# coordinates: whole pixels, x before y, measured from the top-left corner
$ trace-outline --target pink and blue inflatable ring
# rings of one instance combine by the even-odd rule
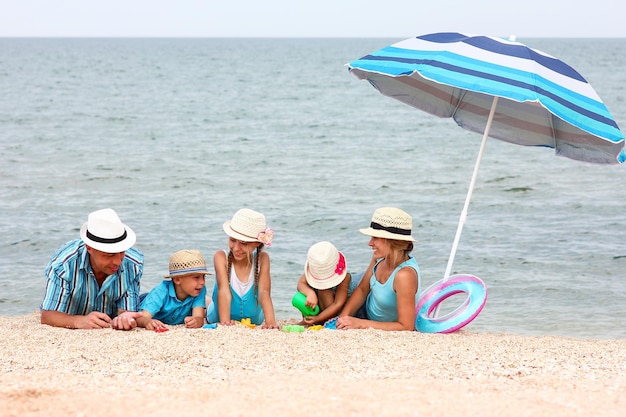
[[[469,323],[478,315],[485,305],[487,297],[487,290],[485,284],[480,278],[470,275],[454,275],[436,282],[424,291],[420,297],[416,309],[415,329],[424,333],[451,333],[463,327]],[[433,313],[442,302],[451,296],[464,292],[467,296],[463,303],[453,311],[441,317],[433,317]]]

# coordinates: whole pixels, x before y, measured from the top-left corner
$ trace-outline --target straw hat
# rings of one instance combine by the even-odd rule
[[[411,235],[412,227],[412,219],[409,214],[400,209],[391,207],[386,207],[375,210],[371,222],[370,227],[365,229],[360,229],[361,233],[374,237],[396,240],[411,241],[416,241]]]
[[[172,278],[177,276],[181,276],[189,274],[209,274],[205,260],[199,250],[189,250],[181,250],[176,252],[170,256],[169,267],[169,275],[166,275],[165,278]]]
[[[80,230],[80,236],[85,244],[97,250],[107,253],[117,253],[124,252],[133,246],[136,241],[136,235],[129,227],[122,223],[115,211],[112,209],[108,208],[92,212],[88,216],[88,221],[84,223]]]
[[[245,242],[260,242],[270,247],[273,239],[274,231],[267,226],[264,215],[251,209],[244,208],[237,211],[234,215],[231,221],[228,221],[223,224],[223,229],[227,235],[235,239]]]
[[[336,249],[332,243],[324,241],[315,244],[311,246],[307,254],[307,259],[304,269],[305,277],[309,285],[313,288],[322,290],[334,287],[341,283],[345,277],[347,272],[347,267],[344,255]]]

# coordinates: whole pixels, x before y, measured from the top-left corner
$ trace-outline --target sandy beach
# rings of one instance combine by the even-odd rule
[[[243,325],[193,330],[173,325],[168,332],[160,333],[138,329],[128,332],[109,330],[67,330],[40,325],[38,313],[19,317],[0,317],[0,415],[5,416],[169,416],[173,415],[268,416],[340,415],[345,416],[455,416],[470,415],[493,416],[626,416],[626,340],[586,340],[556,337],[531,337],[506,334],[481,334],[463,330],[447,335],[367,330],[338,331],[326,329],[296,333],[248,328]]]

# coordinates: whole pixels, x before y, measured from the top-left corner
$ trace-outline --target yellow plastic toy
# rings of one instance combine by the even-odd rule
[[[251,323],[251,319],[249,318],[243,318],[239,323],[249,328],[255,328],[256,326],[256,325]]]

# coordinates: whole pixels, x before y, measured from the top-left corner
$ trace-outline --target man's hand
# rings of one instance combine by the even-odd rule
[[[94,329],[109,328],[111,325],[111,318],[107,314],[100,312],[94,311],[85,316],[81,316],[77,317],[75,324],[77,329]]]
[[[136,319],[142,317],[142,312],[131,312],[127,311],[122,313],[116,317],[111,321],[111,327],[116,330],[130,330],[134,329],[137,325]]]

